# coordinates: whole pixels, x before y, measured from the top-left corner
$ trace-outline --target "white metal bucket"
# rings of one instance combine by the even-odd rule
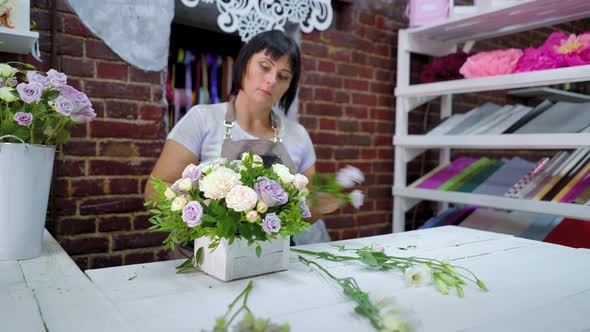
[[[50,146],[13,143],[0,143],[0,260],[17,260],[37,257],[41,254],[43,234],[45,223],[55,150],[55,146]],[[0,136],[0,140],[9,137],[17,138],[11,135]]]

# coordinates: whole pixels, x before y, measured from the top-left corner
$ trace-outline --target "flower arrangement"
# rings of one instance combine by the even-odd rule
[[[460,69],[459,72],[467,78],[472,78],[492,76],[509,74],[513,72],[516,67],[519,60],[522,55],[522,50],[511,48],[513,49],[501,50],[495,50],[486,52],[482,52],[469,57]]]
[[[214,250],[223,238],[228,239],[230,244],[236,239],[245,239],[249,245],[262,241],[270,241],[280,236],[285,238],[305,230],[310,224],[303,219],[312,217],[307,203],[311,193],[307,187],[309,180],[303,174],[292,174],[286,166],[276,163],[269,168],[264,168],[261,156],[250,153],[243,153],[241,160],[229,161],[222,158],[196,165],[189,164],[182,173],[182,177],[170,186],[160,179],[154,178],[152,182],[155,193],[146,205],[152,207],[151,230],[170,232],[164,243],[165,249],[174,249],[177,244],[185,245],[198,238],[206,236],[214,240],[209,247]],[[331,182],[324,182],[325,176],[321,181],[325,191],[337,194],[340,199],[353,202],[356,207],[362,205],[362,192],[346,194],[341,192],[342,186]],[[256,254],[260,257],[261,247],[256,245]],[[359,173],[353,172],[356,177],[353,181],[358,181]]]
[[[590,64],[590,33],[585,33],[578,35],[573,34],[569,35],[562,32],[553,32],[539,48],[526,48],[514,71],[515,72],[525,72],[574,66]]]
[[[9,135],[16,136],[26,143],[52,145],[65,143],[70,139],[69,129],[76,124],[89,122],[96,117],[91,103],[86,95],[67,84],[67,75],[52,69],[45,74],[35,71],[31,65],[17,63],[0,63],[0,136]],[[21,70],[10,65],[16,64],[26,68]]]

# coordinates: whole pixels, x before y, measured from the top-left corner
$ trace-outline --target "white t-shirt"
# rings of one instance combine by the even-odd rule
[[[191,108],[186,114],[174,127],[167,138],[173,140],[182,145],[195,154],[201,163],[221,156],[221,148],[224,138],[224,121],[227,108],[227,103],[207,105],[197,105]],[[316,162],[316,155],[309,135],[303,126],[289,119],[279,111],[274,114],[280,117],[280,123],[279,134],[298,172],[304,172]],[[232,130],[232,140],[253,139],[258,139],[242,129],[236,122]]]

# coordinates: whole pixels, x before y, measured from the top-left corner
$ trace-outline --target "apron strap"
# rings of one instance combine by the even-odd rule
[[[224,136],[224,140],[231,140],[231,136],[232,130],[235,124],[235,96],[231,96],[227,106],[227,110],[225,115],[224,124],[225,132]],[[273,131],[273,138],[270,140],[275,143],[282,142],[282,140],[279,134],[280,122],[280,117],[276,116],[272,110],[271,113],[271,123]]]

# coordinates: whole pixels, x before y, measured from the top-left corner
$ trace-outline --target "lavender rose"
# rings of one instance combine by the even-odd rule
[[[184,178],[188,178],[192,181],[196,181],[202,177],[202,172],[201,168],[191,163],[187,166],[185,168],[182,173],[182,177]]]
[[[54,103],[56,111],[66,116],[70,116],[70,115],[74,110],[76,106],[75,102],[70,99],[63,96],[60,96],[56,98]]]
[[[275,214],[277,213],[268,213],[265,217],[263,221],[263,229],[267,234],[276,233],[278,232],[281,226],[281,222],[280,218]]]
[[[265,177],[262,177],[260,182],[254,184],[254,189],[260,198],[268,207],[272,207],[284,204],[288,201],[288,193],[282,188],[278,182],[269,179]]]
[[[19,125],[24,126],[28,126],[32,123],[33,117],[34,116],[30,113],[24,112],[17,112],[14,117],[14,119]]]
[[[189,227],[193,227],[197,226],[201,224],[201,219],[203,215],[203,209],[199,202],[195,201],[190,201],[185,206],[182,211],[182,219]]]
[[[88,105],[87,105],[82,108],[76,109],[70,114],[71,119],[76,122],[81,123],[86,123],[92,121],[96,116],[96,114],[94,110]]]
[[[62,87],[66,85],[67,80],[67,76],[63,73],[57,71],[53,69],[50,69],[47,73],[49,81],[54,87]]]
[[[304,218],[309,218],[311,217],[311,213],[306,201],[305,198],[302,198],[298,201],[300,201],[299,209],[301,214],[301,217]]]
[[[65,97],[80,105],[91,105],[90,101],[87,96],[87,95],[68,85],[66,85],[60,88],[60,95]]]
[[[50,85],[49,83],[49,79],[45,76],[36,71],[28,71],[26,75],[27,80],[31,83],[35,82],[36,83],[40,84],[43,88],[44,89],[48,89]]]
[[[32,82],[34,83],[22,83],[18,84],[16,88],[18,92],[21,99],[24,103],[30,104],[34,102],[38,102],[40,99],[43,91],[43,87],[40,84]]]

